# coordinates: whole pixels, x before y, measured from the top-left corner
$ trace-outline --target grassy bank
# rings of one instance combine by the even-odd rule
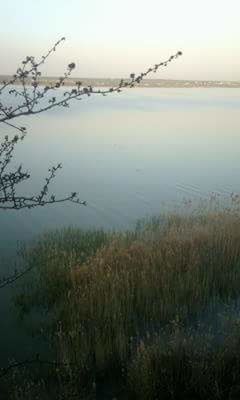
[[[54,357],[59,364],[45,369],[45,382],[26,372],[28,381],[34,382],[27,393],[21,379],[12,399],[31,398],[36,382],[42,389],[42,398],[123,399],[236,399],[240,397],[240,304],[239,299],[240,277],[240,218],[239,213],[228,211],[191,216],[174,215],[142,221],[134,231],[122,233],[108,233],[101,231],[84,232],[72,229],[50,233],[42,237],[24,254],[25,262],[34,268],[16,300],[18,311],[26,318],[37,312],[41,316],[36,331],[48,338]],[[51,391],[45,387],[46,380],[52,382]]]

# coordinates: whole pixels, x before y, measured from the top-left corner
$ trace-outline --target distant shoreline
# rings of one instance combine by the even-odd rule
[[[147,79],[135,86],[142,88],[240,88],[240,81],[222,81],[200,80],[179,80],[151,79]],[[72,78],[65,81],[65,86],[74,86],[76,81],[81,81],[83,86],[102,87],[114,87],[118,85],[121,79],[99,78]],[[58,79],[57,77],[41,77],[38,83],[42,86],[56,83]],[[11,76],[4,75],[0,75],[0,82],[7,81],[11,80]],[[20,84],[17,81],[16,84]],[[30,84],[30,79],[28,83]]]

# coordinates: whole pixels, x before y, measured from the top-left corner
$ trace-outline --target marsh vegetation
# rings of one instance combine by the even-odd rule
[[[41,393],[39,398],[126,399],[237,399],[240,394],[239,378],[240,368],[240,307],[239,298],[240,276],[240,215],[237,209],[227,209],[222,211],[191,213],[187,215],[172,214],[140,221],[134,230],[122,232],[107,232],[100,230],[82,231],[78,229],[65,229],[45,234],[23,253],[24,260],[33,270],[20,288],[15,303],[19,314],[25,323],[35,316],[34,334],[44,336],[49,345],[48,360],[53,363],[27,366],[13,370],[14,374],[7,375],[6,381],[15,379],[13,399],[35,399],[36,393]]]

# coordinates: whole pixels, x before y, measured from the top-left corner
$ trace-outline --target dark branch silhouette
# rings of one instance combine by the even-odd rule
[[[57,198],[52,194],[48,196],[49,186],[55,177],[58,170],[62,168],[61,163],[48,169],[49,174],[45,179],[45,183],[38,193],[32,196],[20,196],[16,194],[16,186],[29,179],[31,175],[27,172],[22,170],[22,166],[9,171],[9,166],[11,163],[14,153],[15,146],[19,141],[24,139],[25,134],[23,132],[20,136],[16,135],[10,139],[6,135],[0,145],[0,209],[7,210],[12,209],[17,210],[25,208],[32,208],[38,206],[44,206],[44,205],[69,201],[79,204],[86,204],[86,201],[80,201],[77,197],[77,193],[74,192],[63,198]]]
[[[16,281],[21,278],[28,273],[33,269],[33,265],[29,266],[21,269],[19,268],[15,268],[14,272],[10,275],[6,276],[2,276],[0,279],[0,289],[1,289],[9,285],[14,283]]]
[[[91,86],[83,87],[82,82],[76,81],[74,87],[64,91],[57,90],[62,88],[76,66],[74,62],[69,63],[64,74],[53,84],[42,86],[40,79],[41,75],[40,68],[46,61],[50,55],[56,51],[58,45],[66,39],[63,36],[38,62],[33,56],[27,56],[11,79],[2,83],[0,87],[0,122],[1,123],[19,132],[11,138],[6,134],[0,142],[0,210],[18,210],[26,208],[31,208],[70,201],[82,205],[86,205],[86,202],[79,199],[77,193],[74,192],[62,198],[58,198],[53,194],[49,194],[49,186],[54,179],[57,173],[62,167],[61,163],[48,169],[49,174],[45,179],[45,183],[38,193],[31,196],[21,195],[17,195],[17,190],[20,184],[29,180],[31,176],[29,172],[23,170],[22,165],[12,168],[15,147],[19,142],[23,141],[27,132],[26,127],[16,125],[14,120],[18,117],[38,114],[52,109],[56,107],[69,107],[72,100],[80,100],[85,96],[100,95],[105,96],[114,92],[120,93],[124,88],[132,88],[139,83],[151,73],[156,72],[161,67],[165,67],[172,61],[183,55],[180,51],[170,57],[165,61],[154,65],[138,75],[130,74],[130,79],[122,79],[117,86],[106,89],[96,89]],[[34,364],[54,366],[63,366],[67,364],[42,360],[38,356],[33,359],[12,363],[4,368],[0,368],[0,378],[2,378],[14,369],[32,365]],[[1,289],[15,282],[33,269],[29,266],[21,270],[17,270],[11,275],[4,277],[0,280],[0,289]],[[18,105],[6,105],[4,99],[5,93],[18,99]]]
[[[10,80],[2,82],[0,88],[0,122],[18,132],[12,137],[5,135],[0,142],[0,210],[17,210],[28,208],[28,209],[46,205],[67,202],[72,202],[81,205],[86,205],[86,201],[81,201],[75,191],[61,198],[49,193],[49,188],[57,173],[62,167],[61,163],[49,168],[45,182],[38,192],[31,196],[17,194],[17,189],[24,181],[28,181],[31,177],[30,173],[22,169],[22,164],[17,167],[12,167],[13,163],[15,147],[24,139],[27,132],[26,127],[16,125],[14,120],[19,117],[38,114],[52,109],[56,107],[69,107],[72,100],[80,100],[85,96],[100,95],[105,96],[114,92],[120,93],[124,88],[132,88],[139,83],[151,73],[156,71],[161,67],[166,67],[168,64],[183,54],[179,51],[167,59],[167,60],[154,65],[138,75],[131,73],[129,79],[122,79],[116,87],[111,87],[107,89],[96,89],[91,86],[83,87],[80,81],[75,81],[75,86],[64,91],[59,89],[63,87],[76,66],[74,62],[69,63],[63,76],[53,83],[45,86],[41,84],[41,75],[40,68],[66,38],[62,37],[38,62],[33,56],[27,56]],[[0,289],[14,282],[30,270],[27,268],[21,271],[17,271],[11,276],[1,279],[0,284]],[[18,99],[17,105],[5,105],[5,93]]]
[[[81,81],[76,81],[74,87],[65,91],[57,90],[62,88],[76,66],[74,62],[69,63],[64,74],[53,84],[42,86],[40,79],[41,75],[40,68],[46,61],[51,54],[55,52],[59,44],[63,42],[66,38],[62,37],[38,62],[33,56],[27,56],[11,79],[2,83],[0,90],[0,123],[4,124],[17,130],[18,134],[11,138],[6,135],[0,144],[0,210],[17,210],[25,208],[31,208],[69,201],[82,205],[86,205],[86,201],[80,201],[76,192],[69,194],[62,198],[58,198],[53,194],[49,194],[49,188],[57,173],[62,166],[61,163],[48,169],[49,175],[45,179],[45,183],[38,193],[31,196],[21,195],[17,194],[18,185],[25,181],[30,179],[30,173],[23,171],[21,164],[18,168],[10,169],[14,155],[15,146],[24,139],[26,132],[26,127],[17,125],[12,121],[18,117],[38,114],[52,109],[56,107],[69,107],[72,100],[81,100],[83,96],[100,95],[105,96],[110,93],[116,92],[119,93],[124,88],[133,87],[138,84],[147,76],[151,73],[156,71],[161,67],[165,67],[173,60],[179,57],[182,53],[178,52],[167,60],[154,65],[139,75],[131,74],[130,79],[126,80],[122,79],[117,86],[102,90],[93,88],[92,86],[83,87]],[[7,91],[9,95],[18,98],[18,104],[15,106],[11,105],[5,105],[3,96]]]
[[[62,88],[76,66],[73,62],[68,64],[67,71],[54,84],[45,86],[42,89],[39,79],[41,75],[39,68],[43,62],[36,62],[34,57],[26,57],[23,67],[18,69],[13,79],[3,85],[0,89],[0,96],[9,85],[20,83],[23,89],[20,91],[15,88],[10,89],[8,93],[22,99],[16,107],[5,107],[0,103],[0,123],[11,120],[19,116],[34,115],[47,111],[55,107],[69,107],[70,100],[80,100],[83,96],[100,95],[106,96],[108,93],[119,92],[124,88],[131,88],[138,84],[152,72],[156,72],[161,67],[166,67],[172,61],[182,55],[180,51],[170,57],[166,61],[156,64],[149,68],[144,72],[137,75],[130,73],[130,79],[126,80],[122,79],[117,86],[102,90],[91,87],[93,86],[82,87],[82,82],[78,81],[75,82],[75,87],[62,93],[56,92],[58,88]],[[30,89],[26,87],[29,82],[33,88]],[[44,56],[44,62],[51,53],[49,50],[48,56]],[[60,42],[59,40],[53,48],[55,48]],[[48,94],[48,102],[42,101],[46,99]],[[61,41],[65,39],[62,37]],[[51,94],[53,90],[54,95]],[[29,69],[26,68],[30,65]]]

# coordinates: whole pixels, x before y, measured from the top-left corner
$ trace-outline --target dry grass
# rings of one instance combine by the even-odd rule
[[[59,360],[77,366],[77,374],[85,382],[109,389],[114,381],[111,397],[118,392],[128,393],[126,398],[143,399],[175,399],[182,395],[190,399],[216,398],[225,399],[237,392],[238,379],[234,376],[240,372],[240,353],[238,349],[240,334],[238,327],[238,306],[240,282],[240,215],[232,212],[219,212],[214,214],[191,216],[174,215],[150,220],[138,225],[136,231],[119,234],[89,233],[74,233],[75,250],[69,245],[60,258],[56,247],[56,238],[42,240],[28,255],[28,259],[37,261],[38,267],[34,285],[18,298],[18,302],[24,310],[40,307],[51,311],[54,318],[49,336]],[[234,329],[227,332],[219,347],[214,346],[219,338],[215,326],[207,327],[213,332],[211,341],[205,330],[193,334],[192,330],[207,317],[210,322],[216,311],[222,311],[229,303],[235,310]],[[60,243],[61,252],[65,248],[63,239]],[[87,245],[90,239],[94,245]]]

